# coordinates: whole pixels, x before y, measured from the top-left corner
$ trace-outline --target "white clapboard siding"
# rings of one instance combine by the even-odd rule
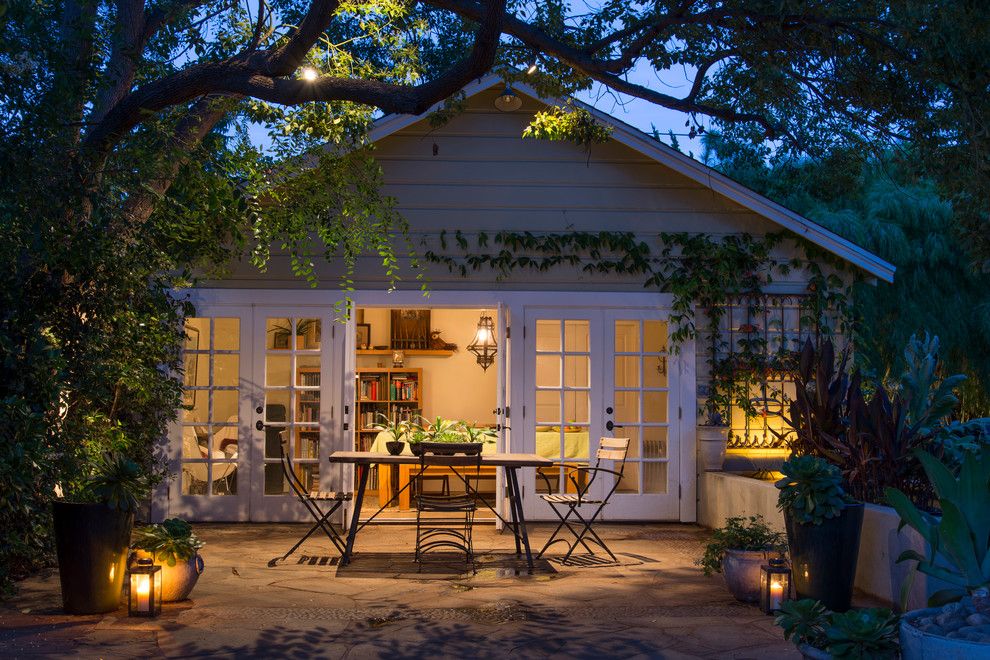
[[[475,252],[478,232],[489,234],[489,251],[502,249],[491,240],[499,230],[542,232],[591,231],[630,231],[659,251],[659,232],[697,232],[718,236],[747,233],[757,236],[780,230],[779,225],[615,140],[586,149],[575,144],[522,138],[522,132],[536,111],[547,107],[526,95],[521,110],[502,114],[492,106],[499,89],[493,88],[470,97],[467,110],[436,130],[423,119],[375,142],[375,155],[384,172],[383,194],[396,199],[396,208],[409,223],[409,242],[418,251],[439,250],[438,234],[448,232],[446,253],[457,257],[464,253],[453,239],[459,229],[469,241],[468,253]],[[586,273],[579,267],[561,266],[546,272],[519,270],[504,278],[488,270],[472,271],[466,279],[439,264],[425,267],[432,288],[479,289],[497,287],[519,289],[642,290],[643,277]],[[292,275],[288,255],[275,248],[267,272],[261,274],[245,261],[233,265],[228,276],[207,286],[246,288],[288,288],[308,286]],[[358,260],[353,278],[355,288],[380,288],[384,283],[380,258],[371,254]],[[317,263],[321,287],[336,288],[341,270],[336,264]],[[774,283],[774,290],[803,290],[807,281],[803,273],[794,273]],[[406,270],[400,287],[419,287],[413,272]],[[794,255],[790,246],[781,246],[774,255],[783,262]],[[404,244],[397,242],[398,253],[406,253]]]

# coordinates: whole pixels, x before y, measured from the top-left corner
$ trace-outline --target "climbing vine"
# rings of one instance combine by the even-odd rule
[[[733,404],[752,417],[760,413],[751,402],[751,386],[776,376],[782,378],[796,369],[796,347],[781,346],[771,352],[765,337],[752,323],[739,326],[739,338],[730,346],[722,331],[725,311],[732,300],[745,300],[749,316],[758,317],[767,301],[766,287],[778,276],[803,268],[808,277],[808,290],[801,298],[801,324],[815,328],[815,340],[837,333],[849,334],[853,320],[850,290],[858,275],[845,279],[838,274],[849,269],[839,259],[789,232],[773,233],[760,238],[745,234],[725,236],[718,240],[703,234],[660,233],[658,251],[632,232],[581,232],[542,233],[501,231],[492,235],[482,231],[474,236],[474,243],[459,229],[451,235],[444,231],[439,235],[439,250],[425,249],[425,262],[442,265],[462,277],[487,268],[500,280],[519,270],[543,272],[566,265],[590,274],[612,274],[643,277],[643,287],[672,293],[671,325],[671,351],[688,339],[705,338],[705,352],[711,380],[703,414],[708,424],[724,424]],[[784,262],[777,261],[771,252],[784,241],[791,241],[803,255]],[[460,250],[458,257],[447,253],[452,243]],[[695,310],[705,313],[699,322]]]

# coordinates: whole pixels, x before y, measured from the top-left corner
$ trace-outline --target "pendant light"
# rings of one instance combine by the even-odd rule
[[[495,329],[493,320],[486,310],[483,311],[478,323],[476,334],[473,341],[467,347],[468,350],[476,355],[477,362],[485,371],[493,364],[495,356],[497,353],[497,345],[495,337]]]
[[[510,84],[506,83],[505,88],[500,96],[495,99],[494,104],[499,111],[505,112],[509,112],[517,110],[522,106],[522,99],[516,95],[512,89]]]

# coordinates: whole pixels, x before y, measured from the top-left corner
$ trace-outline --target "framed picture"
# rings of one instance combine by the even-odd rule
[[[369,323],[356,323],[356,348],[363,350],[370,348],[371,327]]]
[[[392,349],[428,349],[430,344],[430,317],[431,313],[429,309],[392,309],[391,314],[391,331],[390,336]]]

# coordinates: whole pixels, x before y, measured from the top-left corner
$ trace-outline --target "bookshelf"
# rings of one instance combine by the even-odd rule
[[[296,389],[296,415],[294,421],[316,423],[320,421],[320,389]],[[296,426],[294,457],[301,460],[319,460],[319,448],[320,432],[318,427],[302,427]],[[298,367],[296,375],[296,388],[319,388],[321,381],[320,367]],[[297,472],[309,472],[313,466],[298,466]],[[300,478],[309,486],[307,480],[313,477],[309,474],[300,474]]]
[[[378,431],[372,427],[380,423],[376,415],[384,414],[394,421],[412,420],[422,413],[422,368],[371,368],[356,370],[356,396],[355,451],[368,451],[373,443]]]

